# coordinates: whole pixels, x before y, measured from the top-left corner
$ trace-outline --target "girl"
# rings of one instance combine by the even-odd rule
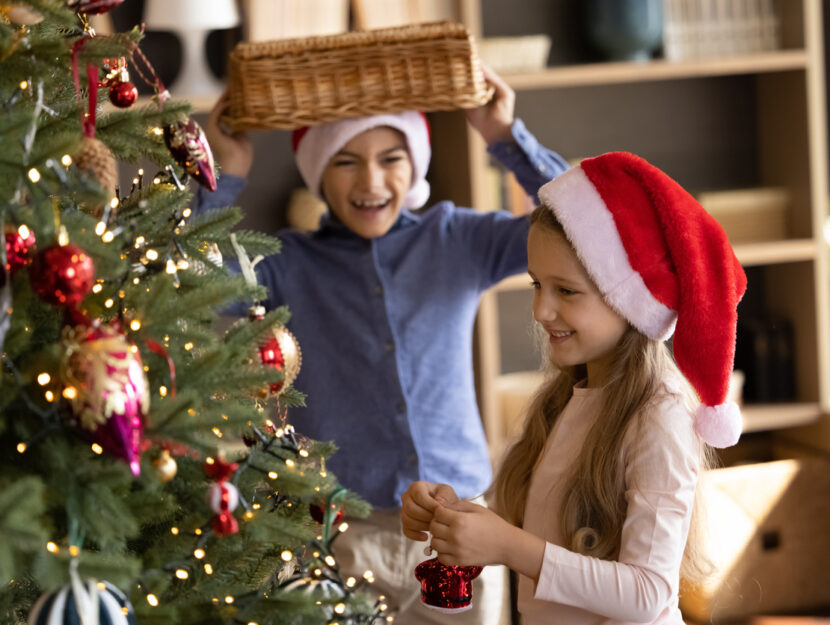
[[[698,473],[707,466],[708,445],[723,447],[737,443],[741,422],[737,406],[725,402],[734,353],[736,306],[746,287],[746,278],[720,226],[672,179],[637,156],[612,152],[589,160],[543,186],[528,237],[528,269],[534,289],[533,315],[549,339],[550,361],[560,373],[548,379],[533,402],[523,436],[508,453],[493,487],[495,511],[461,500],[448,486],[416,481],[404,495],[401,515],[405,535],[418,541],[429,538],[444,565],[485,565],[503,563],[520,574],[518,606],[526,624],[630,622],[683,624],[677,600],[681,572],[691,579],[702,570],[690,528]],[[673,333],[674,362],[663,342]]]

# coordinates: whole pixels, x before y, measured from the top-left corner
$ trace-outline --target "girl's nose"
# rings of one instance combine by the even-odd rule
[[[534,298],[533,307],[533,314],[536,321],[541,323],[555,320],[557,316],[557,310],[555,302],[553,298],[536,295]]]

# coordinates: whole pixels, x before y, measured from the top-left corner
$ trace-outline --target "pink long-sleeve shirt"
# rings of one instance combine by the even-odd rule
[[[627,512],[623,527],[619,555],[612,560],[603,560],[575,553],[565,548],[559,521],[566,472],[578,453],[593,422],[599,418],[602,389],[577,387],[552,431],[532,476],[525,510],[524,529],[547,541],[538,584],[521,575],[519,582],[518,605],[525,625],[560,623],[571,625],[638,623],[682,625],[683,621],[678,606],[679,571],[689,528],[700,464],[701,441],[693,429],[692,414],[679,392],[663,393],[644,410],[643,428],[629,428],[622,449],[619,475],[623,483]],[[668,380],[665,388],[679,389],[675,380]]]

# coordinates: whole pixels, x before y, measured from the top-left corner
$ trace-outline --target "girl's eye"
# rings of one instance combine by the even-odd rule
[[[541,286],[539,282],[535,280],[533,280],[529,283],[532,288],[537,290],[541,288]]]
[[[577,291],[563,287],[559,287],[559,292],[563,295],[567,296],[576,294],[578,292]]]

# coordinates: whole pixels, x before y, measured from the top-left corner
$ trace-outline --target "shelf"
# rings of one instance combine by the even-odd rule
[[[790,240],[737,244],[733,247],[737,257],[743,266],[747,266],[788,263],[814,260],[817,255],[817,243],[812,239],[794,239]],[[525,290],[531,291],[530,278],[527,274],[523,273],[506,278],[491,288],[494,291],[499,292]]]
[[[172,96],[170,101],[186,101],[190,103],[192,107],[192,113],[206,113],[210,111],[219,97],[219,95],[209,95],[205,96],[178,97]],[[150,95],[145,96],[140,96],[138,100],[134,106],[141,107],[156,104]],[[108,113],[126,110],[117,108],[108,101],[103,101],[103,112]]]
[[[816,242],[812,239],[794,239],[791,240],[738,244],[734,246],[735,253],[742,265],[747,266],[805,261],[816,259],[817,249]]]
[[[822,414],[819,403],[794,403],[792,404],[746,405],[741,408],[743,419],[743,429],[744,433],[793,427],[813,423],[819,420]]]
[[[741,409],[744,433],[781,429],[809,424],[817,421],[822,413],[818,403],[783,403],[775,404],[743,405]],[[502,405],[511,405],[511,410],[504,417],[512,423],[506,426],[513,427],[512,421],[522,422],[523,418],[522,414],[512,414],[523,410],[544,379],[544,375],[538,371],[519,372],[499,375],[494,379],[494,387],[499,395]]]
[[[806,50],[785,50],[746,56],[680,61],[656,60],[642,63],[632,62],[597,63],[554,67],[536,72],[504,75],[504,79],[515,90],[528,90],[555,87],[572,87],[620,83],[625,83],[731,75],[766,73],[806,69],[808,62],[808,56]]]

